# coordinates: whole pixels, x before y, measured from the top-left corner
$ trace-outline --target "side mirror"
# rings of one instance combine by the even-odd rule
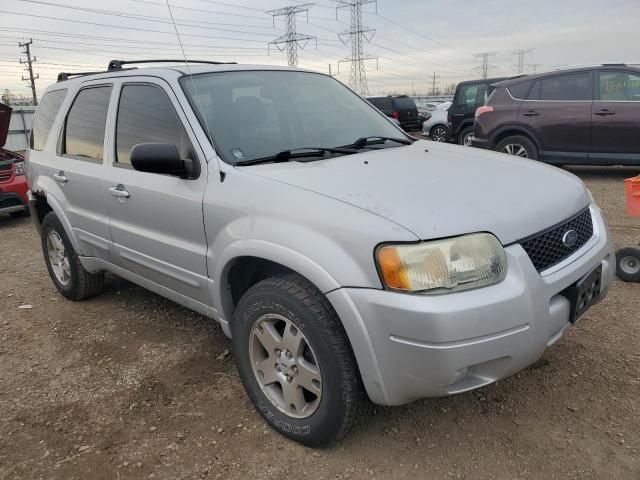
[[[194,176],[193,161],[189,159],[185,160],[181,159],[177,148],[174,144],[152,143],[143,143],[135,145],[131,151],[130,158],[131,164],[135,170],[152,173],[172,175],[184,178],[190,178]]]

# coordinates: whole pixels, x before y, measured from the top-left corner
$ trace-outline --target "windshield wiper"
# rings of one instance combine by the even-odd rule
[[[235,162],[235,166],[246,166],[267,163],[272,163],[285,162],[296,159],[318,157],[324,157],[327,153],[352,154],[358,153],[357,151],[351,148],[333,147],[304,147],[294,149],[284,150],[269,156]]]
[[[382,144],[386,141],[390,141],[398,143],[404,145],[409,145],[413,143],[413,141],[407,138],[388,137],[380,136],[370,136],[359,138],[350,145],[345,146],[360,149],[365,148],[368,146],[378,144]]]

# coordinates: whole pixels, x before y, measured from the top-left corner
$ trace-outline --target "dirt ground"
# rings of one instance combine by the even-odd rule
[[[44,266],[38,237],[29,220],[0,219],[0,479],[179,479],[186,478],[261,479],[405,479],[640,479],[640,286],[617,281],[606,300],[589,311],[538,363],[517,375],[481,390],[448,398],[423,400],[401,408],[378,408],[337,447],[316,452],[293,443],[270,430],[248,402],[228,352],[229,344],[217,324],[125,281],[111,277],[102,296],[80,303],[67,302],[56,292]],[[640,220],[625,217],[622,179],[637,173],[631,170],[584,168],[571,170],[583,177],[607,215],[616,247],[637,244],[640,239]]]

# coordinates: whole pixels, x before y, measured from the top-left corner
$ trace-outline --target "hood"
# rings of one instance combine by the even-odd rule
[[[8,133],[11,116],[12,109],[7,105],[0,103],[0,148],[4,146],[6,142]]]
[[[295,162],[242,167],[243,171],[331,197],[383,217],[404,227],[421,239],[434,239],[481,231],[492,232],[505,245],[526,237],[563,221],[588,205],[589,197],[582,181],[570,173],[541,163],[478,149],[417,140],[413,145],[387,149],[305,163]]]

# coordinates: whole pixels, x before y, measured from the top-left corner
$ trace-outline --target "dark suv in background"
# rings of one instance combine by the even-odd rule
[[[370,97],[366,99],[386,115],[397,120],[402,128],[407,131],[416,130],[421,130],[424,118],[419,117],[417,107],[413,99],[405,95],[398,96]]]
[[[603,64],[598,66],[567,69],[512,79],[498,84],[487,104],[477,109],[473,145],[515,155],[557,164],[640,165],[640,67],[622,64]]]
[[[474,116],[477,108],[484,105],[494,88],[494,84],[506,80],[506,76],[500,78],[496,78],[461,82],[457,85],[452,104],[448,111],[448,121],[451,127],[451,141],[459,143],[461,145],[471,146],[471,139],[474,133]]]

